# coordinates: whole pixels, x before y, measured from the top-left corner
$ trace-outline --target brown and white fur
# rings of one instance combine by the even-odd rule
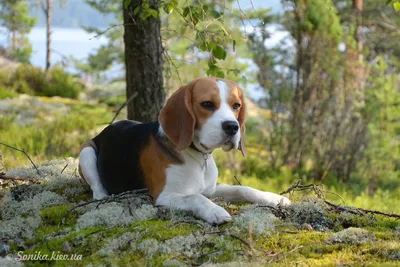
[[[233,81],[208,77],[199,78],[180,88],[170,97],[159,115],[159,122],[147,123],[140,123],[132,121],[121,121],[108,126],[103,132],[83,145],[80,155],[80,173],[90,186],[93,192],[93,198],[100,199],[109,195],[135,189],[148,188],[154,204],[191,212],[211,224],[220,224],[231,220],[230,214],[220,206],[212,202],[209,198],[220,197],[229,202],[249,202],[272,206],[280,204],[289,206],[290,202],[286,197],[244,186],[234,186],[217,183],[218,171],[211,152],[220,146],[223,150],[240,149],[245,156],[243,137],[245,130],[245,104],[242,91]]]

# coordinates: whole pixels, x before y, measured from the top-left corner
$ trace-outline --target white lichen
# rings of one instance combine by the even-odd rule
[[[42,221],[39,215],[31,216],[27,217],[17,216],[9,220],[4,221],[0,221],[0,236],[3,237],[13,239],[19,237],[31,239],[35,236],[35,230],[41,225]]]
[[[6,257],[0,257],[0,266],[5,267],[22,267],[24,266],[23,262],[14,260],[15,259],[7,258],[12,256],[8,256]],[[14,256],[17,257],[17,256],[18,255]]]
[[[167,240],[162,243],[159,247],[161,252],[168,254],[175,254],[175,253],[184,255],[187,257],[191,257],[198,256],[201,250],[202,243],[206,240],[206,236],[200,234],[192,233],[186,236],[178,236]]]
[[[233,226],[238,228],[240,231],[244,231],[249,232],[251,227],[253,233],[257,234],[261,234],[270,231],[274,230],[275,225],[277,218],[267,209],[255,206],[256,205],[251,205],[245,207],[241,209],[238,215],[233,218]]]
[[[146,239],[144,240],[137,246],[132,245],[133,248],[143,253],[149,258],[153,257],[159,250],[159,243],[156,239],[150,238],[151,239]]]
[[[42,221],[40,214],[40,210],[46,207],[57,205],[61,205],[67,203],[66,198],[50,191],[43,191],[31,197],[22,199],[21,195],[15,195],[15,192],[11,191],[12,192],[8,195],[0,212],[1,221],[0,222],[0,236],[4,237],[13,238],[21,237],[24,238],[33,238],[35,230],[41,225]],[[21,193],[27,197],[28,193]]]
[[[180,260],[174,259],[166,259],[163,263],[163,267],[183,267],[188,265],[184,263],[179,261]],[[206,266],[205,264],[204,266]]]
[[[120,236],[110,241],[98,251],[98,254],[105,256],[109,256],[124,250],[131,244],[136,244],[137,241],[142,237],[141,233],[135,232],[127,232],[125,233],[124,233]]]
[[[47,207],[56,205],[60,205],[68,203],[66,198],[53,192],[49,191],[43,191],[30,198],[25,199],[18,202],[15,197],[12,193],[7,197],[1,211],[1,218],[4,220],[8,220],[20,215],[33,215],[40,212],[41,209]]]
[[[117,203],[108,203],[98,207],[98,209],[92,209],[80,216],[77,221],[76,225],[76,229],[80,230],[95,226],[106,225],[109,227],[120,225],[128,225],[136,221],[142,221],[150,219],[155,217],[157,213],[157,209],[150,205],[143,205],[139,208],[135,207],[130,208]]]
[[[360,244],[371,242],[376,240],[376,238],[374,234],[364,229],[360,228],[355,228],[351,227],[347,229],[345,229],[336,233],[332,233],[330,238],[329,241],[335,243]]]
[[[289,215],[289,220],[294,223],[298,225],[299,227],[305,223],[310,224],[314,229],[319,230],[325,230],[331,227],[333,222],[331,218],[327,216],[325,211],[321,204],[317,202],[313,201],[305,202],[293,203],[288,207]]]

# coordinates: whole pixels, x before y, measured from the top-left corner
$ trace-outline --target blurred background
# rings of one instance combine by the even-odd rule
[[[326,197],[340,204],[342,200],[333,193],[339,194],[351,205],[400,213],[400,45],[400,1],[350,0],[293,0],[289,1],[269,0],[138,1],[120,0],[1,0],[0,13],[0,142],[25,150],[35,162],[41,163],[54,158],[77,157],[80,144],[98,133],[113,120],[114,116],[132,93],[126,83],[126,75],[142,71],[125,65],[125,61],[134,62],[136,57],[128,53],[131,47],[125,48],[124,28],[130,31],[124,12],[158,26],[162,51],[162,85],[154,91],[164,89],[166,96],[182,85],[200,76],[210,75],[228,78],[237,82],[246,91],[248,111],[246,139],[249,154],[245,159],[237,152],[227,154],[217,150],[215,156],[220,172],[220,182],[236,184],[235,176],[242,184],[280,193],[301,178],[303,183],[325,184]],[[19,152],[0,145],[6,169],[29,164],[27,158]],[[135,118],[124,107],[115,119]],[[166,97],[161,94],[160,104]],[[133,8],[139,2],[139,8]]]

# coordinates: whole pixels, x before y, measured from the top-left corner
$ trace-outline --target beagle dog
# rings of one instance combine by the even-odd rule
[[[242,90],[233,81],[203,76],[181,87],[170,97],[161,111],[157,122],[143,123],[125,120],[114,123],[105,128],[100,134],[82,145],[79,160],[79,172],[91,187],[94,199],[101,199],[111,194],[116,194],[130,190],[147,188],[155,204],[181,210],[189,211],[211,224],[220,224],[231,220],[230,214],[223,208],[212,202],[209,198],[220,197],[229,202],[249,202],[272,206],[290,204],[289,199],[273,193],[265,192],[245,186],[234,186],[217,183],[218,171],[212,155],[213,150],[220,147],[225,151],[238,149],[245,155],[243,136],[245,129],[245,117],[246,109]]]

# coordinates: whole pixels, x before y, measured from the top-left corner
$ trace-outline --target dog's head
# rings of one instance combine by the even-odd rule
[[[232,149],[239,149],[245,156],[245,149],[243,137],[245,130],[245,106],[243,93],[236,83],[223,79],[208,77],[203,77],[195,80],[190,83],[179,88],[167,101],[159,116],[159,121],[164,132],[167,136],[176,146],[179,151],[188,148],[193,141],[196,148],[204,152],[209,152],[216,148],[221,147],[224,151],[228,151]]]

